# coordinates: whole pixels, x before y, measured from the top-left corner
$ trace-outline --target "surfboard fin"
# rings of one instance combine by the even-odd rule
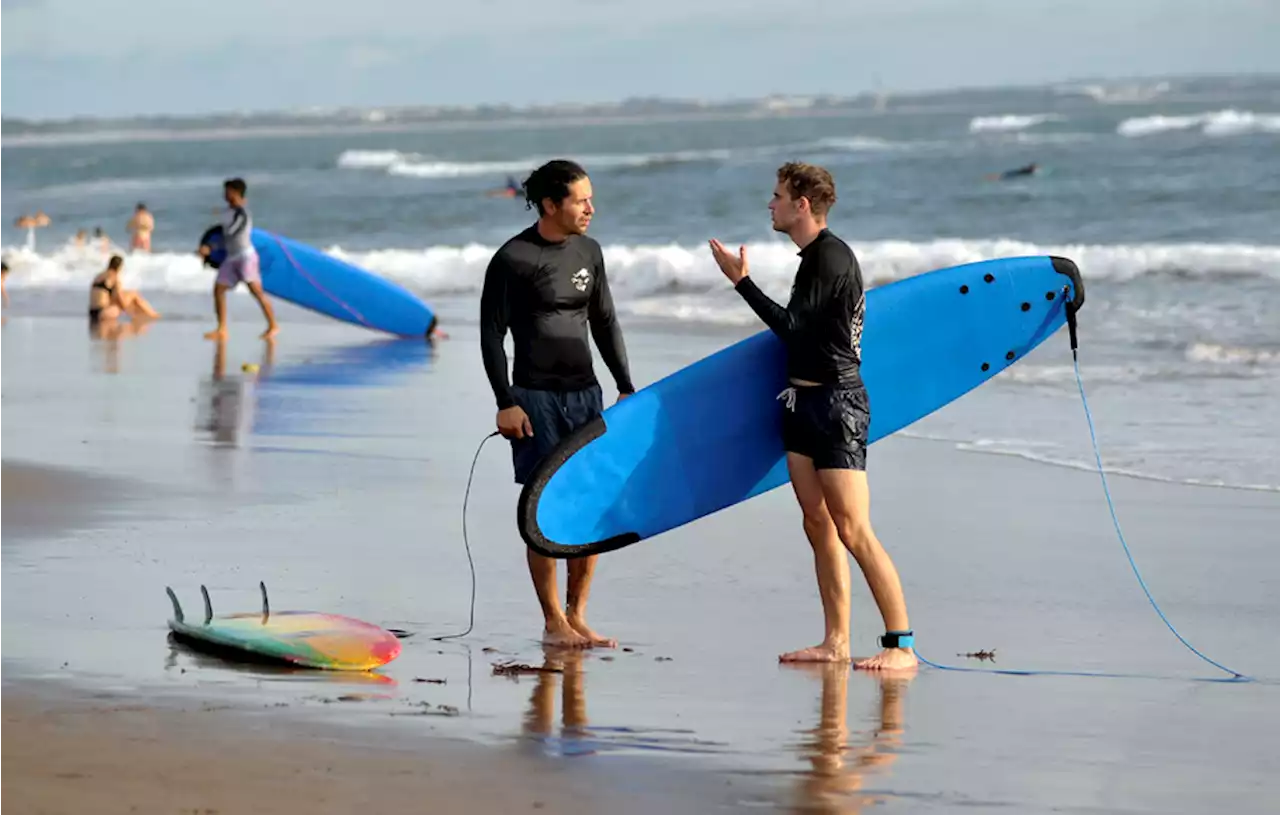
[[[184,622],[184,614],[182,608],[178,599],[171,587],[166,586],[166,591],[172,604],[174,610],[175,620],[180,623]]]
[[[204,623],[207,624],[211,621],[213,616],[210,598],[205,585],[201,584],[200,588],[204,603],[205,615]]]
[[[266,591],[265,582],[260,581],[260,588],[262,600],[262,622],[265,626],[267,622],[270,614],[267,590]]]

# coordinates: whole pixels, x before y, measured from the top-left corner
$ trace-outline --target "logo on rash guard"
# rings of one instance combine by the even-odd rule
[[[864,326],[865,310],[865,292],[860,298],[854,310],[854,314],[851,323],[851,329],[850,334],[852,351],[860,364],[861,362],[861,340]]]
[[[585,292],[589,283],[591,278],[590,274],[586,268],[582,268],[572,276],[571,280],[575,288],[580,292]]]

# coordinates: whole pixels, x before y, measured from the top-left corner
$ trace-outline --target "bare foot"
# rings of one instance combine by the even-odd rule
[[[587,639],[593,647],[601,647],[612,648],[617,647],[618,644],[616,639],[601,636],[595,632],[582,620],[578,618],[570,618],[569,623],[573,630]]]
[[[260,339],[268,339],[272,338],[278,334],[279,329],[277,325],[272,325],[260,335]]]
[[[875,656],[855,661],[853,666],[857,669],[895,671],[912,669],[918,667],[918,659],[911,648],[888,648]]]
[[[545,629],[542,644],[546,646],[561,648],[587,648],[593,645],[587,637],[570,627],[567,622],[561,625],[549,626]]]
[[[824,643],[820,645],[783,654],[779,658],[779,662],[838,662],[847,661],[850,657],[847,647],[837,644]]]
[[[210,340],[222,339],[226,339],[228,335],[227,329],[221,328],[204,334],[203,337]]]

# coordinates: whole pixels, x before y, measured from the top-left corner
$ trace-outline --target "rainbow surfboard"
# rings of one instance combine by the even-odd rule
[[[242,658],[254,658],[297,666],[331,670],[366,671],[379,667],[395,659],[401,651],[401,643],[393,633],[376,625],[345,616],[309,611],[270,611],[265,584],[260,582],[263,609],[259,612],[237,613],[214,617],[208,592],[205,586],[201,586],[205,612],[203,621],[198,623],[187,621],[180,603],[172,589],[165,587],[174,609],[174,617],[167,623],[176,638],[198,648],[224,651]]]

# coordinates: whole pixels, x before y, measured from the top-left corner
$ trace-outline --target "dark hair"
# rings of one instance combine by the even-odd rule
[[[10,270],[6,261],[0,261],[0,270],[6,273]]]
[[[144,202],[138,202],[136,206],[136,210],[145,210],[146,206]]]
[[[108,263],[108,269],[113,270],[118,270],[122,265],[124,260],[123,257],[117,254],[111,257]]]
[[[247,184],[242,178],[236,177],[228,179],[224,182],[224,188],[236,191],[239,195],[244,196],[247,194]]]
[[[830,173],[825,168],[805,163],[788,162],[777,170],[777,181],[784,183],[793,199],[805,198],[809,200],[811,210],[815,217],[824,217],[836,201],[835,183]]]
[[[560,159],[550,161],[535,169],[523,183],[527,209],[536,207],[539,215],[545,214],[542,203],[544,199],[550,199],[558,204],[568,197],[570,185],[587,176],[585,169],[574,161]]]

